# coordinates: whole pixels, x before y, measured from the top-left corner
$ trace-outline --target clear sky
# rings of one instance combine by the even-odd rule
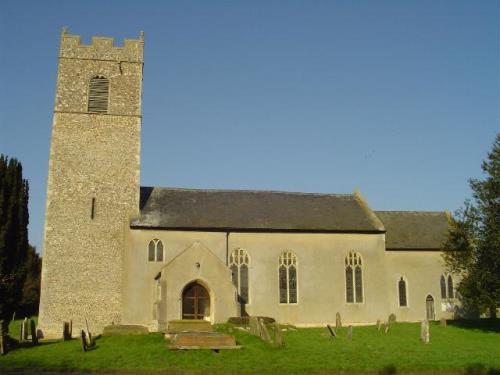
[[[42,249],[48,159],[60,32],[64,24],[87,43],[92,35],[114,36],[120,45],[123,38],[136,38],[142,29],[145,33],[141,185],[198,188],[258,189],[332,193],[349,193],[359,188],[373,209],[392,210],[456,210],[469,195],[468,178],[481,176],[480,165],[499,130],[499,75],[499,1],[254,1],[41,1],[5,0],[0,3],[0,152],[19,159],[30,184],[30,242]]]

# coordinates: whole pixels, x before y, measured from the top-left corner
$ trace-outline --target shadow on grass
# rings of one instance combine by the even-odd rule
[[[460,328],[469,329],[478,329],[487,332],[495,332],[500,333],[500,319],[479,319],[469,320],[461,319],[459,320],[449,320],[447,323],[448,325]]]
[[[378,373],[380,375],[395,375],[397,372],[396,366],[392,364],[390,364],[381,369]]]
[[[498,368],[491,368],[487,369],[482,363],[475,363],[470,365],[465,368],[465,374],[468,375],[500,375],[500,369]]]

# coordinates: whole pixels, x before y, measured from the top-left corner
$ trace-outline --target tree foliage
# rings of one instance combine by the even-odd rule
[[[490,317],[496,317],[496,309],[500,304],[500,134],[497,134],[492,149],[482,164],[482,169],[485,175],[485,179],[470,179],[470,186],[473,193],[472,200],[466,201],[463,209],[459,210],[450,223],[450,231],[444,247],[444,258],[449,271],[460,274],[462,278],[458,289],[467,305],[476,307],[482,310],[489,310]]]
[[[4,155],[0,155],[0,318],[8,322],[15,311],[21,312],[21,310],[35,312],[39,297],[35,295],[39,287],[36,283],[39,283],[40,260],[35,250],[28,244],[28,226],[29,218],[28,209],[29,187],[27,180],[22,178],[22,164],[15,159],[10,159]]]

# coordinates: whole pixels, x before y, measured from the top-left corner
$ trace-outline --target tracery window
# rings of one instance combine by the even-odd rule
[[[406,307],[407,305],[407,287],[406,282],[403,277],[401,277],[398,283],[399,301],[399,306],[402,307]]]
[[[442,274],[440,278],[440,282],[441,296],[442,299],[454,299],[454,295],[455,295],[454,291],[453,280],[451,275],[446,275]]]
[[[346,303],[363,303],[363,279],[362,260],[359,254],[351,250],[345,258],[345,265],[346,287]]]
[[[148,261],[152,262],[156,261],[157,262],[162,262],[164,258],[163,244],[161,240],[155,238],[149,242],[148,251]]]
[[[229,260],[230,269],[232,273],[232,280],[238,292],[238,298],[239,302],[244,303],[249,303],[249,271],[250,259],[248,253],[243,249],[235,249],[231,254]]]
[[[280,303],[288,304],[292,304],[297,303],[298,298],[297,283],[297,258],[295,254],[291,252],[285,252],[281,253],[279,260],[279,299]]]
[[[107,113],[108,109],[109,85],[109,80],[102,76],[95,76],[89,81],[88,104],[88,112],[93,113]]]

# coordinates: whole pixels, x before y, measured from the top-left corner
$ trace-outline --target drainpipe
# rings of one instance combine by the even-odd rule
[[[229,252],[228,246],[229,240],[229,232],[226,232],[226,266],[228,266],[229,256],[228,252]]]

